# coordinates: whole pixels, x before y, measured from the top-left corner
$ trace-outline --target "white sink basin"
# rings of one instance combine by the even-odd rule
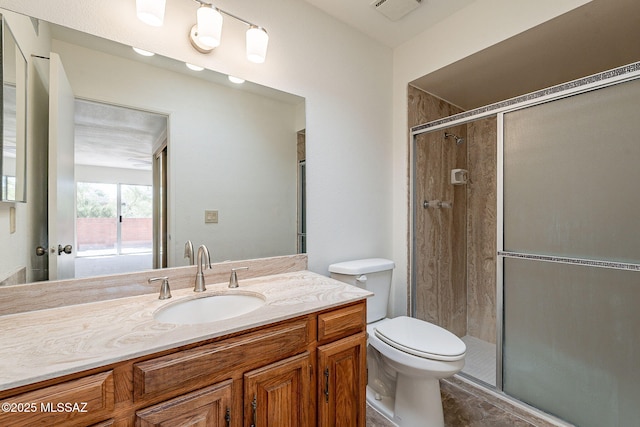
[[[154,313],[154,319],[159,322],[163,323],[180,324],[195,324],[212,322],[231,318],[254,311],[265,304],[265,300],[259,296],[243,294],[226,294],[222,295],[214,295],[177,302],[169,305],[161,309]]]

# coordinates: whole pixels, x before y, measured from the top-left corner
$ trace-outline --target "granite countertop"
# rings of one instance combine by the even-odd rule
[[[188,344],[292,318],[313,312],[364,299],[372,295],[370,292],[308,271],[300,271],[242,280],[239,288],[229,289],[227,283],[207,284],[207,292],[195,294],[192,289],[172,290],[172,299],[159,300],[157,293],[15,314],[0,317],[0,390],[5,390],[142,356]],[[259,293],[265,300],[265,304],[252,312],[220,321],[191,325],[182,325],[159,323],[152,317],[155,311],[178,300],[196,298],[215,293]]]

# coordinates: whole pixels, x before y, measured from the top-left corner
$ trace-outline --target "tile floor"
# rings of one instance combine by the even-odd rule
[[[496,382],[496,345],[468,335],[461,338],[467,347],[465,358],[465,365],[462,371],[463,372],[488,384],[495,386]]]

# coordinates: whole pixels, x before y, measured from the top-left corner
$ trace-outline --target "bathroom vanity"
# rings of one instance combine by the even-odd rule
[[[25,426],[173,426],[328,426],[332,425],[365,426],[366,350],[366,300],[368,292],[307,271],[301,271],[245,280],[236,292],[261,294],[266,303],[252,312],[216,322],[188,325],[160,323],[153,316],[167,305],[195,297],[191,289],[174,290],[172,299],[162,301],[150,294],[0,317],[0,340],[4,343],[0,353],[0,425]],[[232,292],[224,283],[207,286],[206,296]]]

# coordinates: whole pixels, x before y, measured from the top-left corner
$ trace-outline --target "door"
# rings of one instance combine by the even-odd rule
[[[318,393],[319,427],[365,427],[366,423],[366,336],[364,332],[329,344],[318,347]]]
[[[49,280],[73,278],[75,274],[74,259],[75,211],[74,152],[74,95],[58,54],[50,53],[49,129],[48,214]]]
[[[136,426],[145,427],[171,427],[175,426],[188,427],[228,427],[231,421],[232,391],[232,379],[227,381],[208,387],[193,392],[136,412]]]
[[[245,394],[244,410],[245,426],[259,427],[305,427],[313,425],[310,412],[312,407],[311,388],[311,366],[309,353],[305,352],[304,354],[287,359],[244,374]]]

